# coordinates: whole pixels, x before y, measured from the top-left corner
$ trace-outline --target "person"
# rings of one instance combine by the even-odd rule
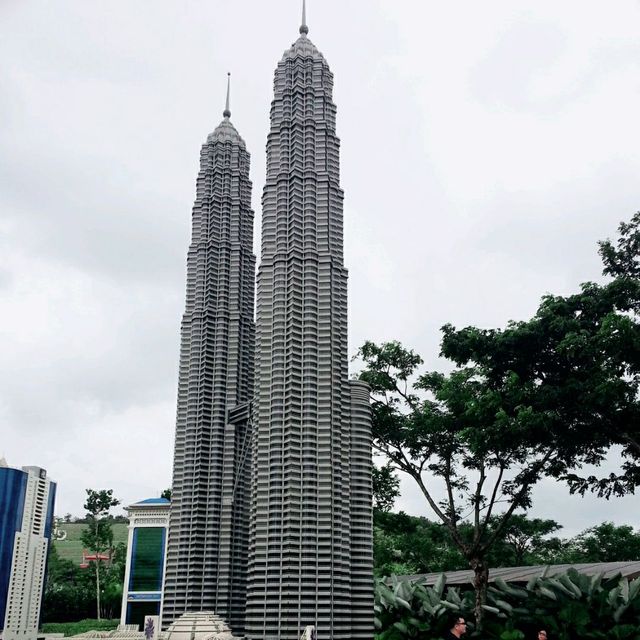
[[[452,626],[447,635],[445,640],[457,640],[461,638],[466,632],[466,623],[463,617],[457,615],[452,618]]]
[[[547,634],[546,630],[542,630],[538,631],[538,640],[547,640]]]

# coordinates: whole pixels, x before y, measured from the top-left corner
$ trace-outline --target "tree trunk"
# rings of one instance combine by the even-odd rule
[[[470,565],[474,572],[474,578],[473,582],[475,591],[475,609],[474,607],[476,631],[482,630],[482,624],[484,611],[482,606],[485,604],[488,584],[489,570],[488,564],[484,558],[471,558],[469,561]]]
[[[99,564],[99,559],[97,551],[96,553],[96,559],[95,563],[96,571],[96,588],[97,610],[97,619],[101,621],[101,614],[100,591],[100,587]]]
[[[516,548],[515,559],[515,565],[517,566],[521,566],[523,565],[523,561],[525,550]]]
[[[98,538],[99,526],[97,516],[94,517],[95,525],[95,548],[94,553],[96,554],[96,558],[95,562],[96,566],[96,591],[97,613],[97,619],[101,621],[100,602],[100,587],[99,564],[100,561],[98,547],[99,549]]]

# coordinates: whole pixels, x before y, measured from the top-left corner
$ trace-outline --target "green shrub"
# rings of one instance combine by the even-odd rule
[[[618,577],[605,580],[602,576],[586,576],[570,569],[568,573],[548,577],[544,575],[534,578],[524,587],[497,580],[489,585],[482,638],[501,640],[518,640],[533,637],[539,628],[546,628],[554,640],[638,640],[640,636],[640,578],[632,581]],[[442,638],[452,613],[458,613],[469,621],[470,636],[475,636],[472,623],[474,599],[473,591],[446,586],[444,574],[433,587],[426,586],[419,580],[411,582],[393,576],[389,579],[376,581],[376,640],[403,640],[411,638],[433,640]]]
[[[42,624],[41,633],[62,633],[66,636],[72,636],[91,631],[110,631],[116,629],[120,622],[118,619],[113,620],[105,619],[101,620],[93,619],[86,619],[75,622],[53,623],[46,623]]]

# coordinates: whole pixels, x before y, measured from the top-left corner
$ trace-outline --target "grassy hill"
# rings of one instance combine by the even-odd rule
[[[83,546],[81,540],[81,532],[86,526],[85,524],[75,523],[66,524],[62,523],[59,528],[67,532],[67,536],[65,540],[61,541],[57,540],[53,543],[60,557],[65,559],[69,559],[78,564],[82,563],[82,556]],[[124,523],[113,523],[114,544],[122,543],[127,544],[128,536],[128,525]]]

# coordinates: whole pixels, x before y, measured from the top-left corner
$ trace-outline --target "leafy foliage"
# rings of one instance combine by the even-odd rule
[[[476,617],[480,625],[488,575],[488,555],[503,537],[516,511],[531,507],[532,488],[544,477],[565,481],[573,492],[594,491],[605,498],[631,493],[640,482],[640,323],[637,315],[640,308],[640,282],[638,278],[640,217],[638,213],[629,224],[622,224],[617,244],[607,241],[600,244],[605,274],[614,278],[604,285],[584,283],[578,293],[566,297],[545,295],[531,320],[509,323],[505,329],[491,329],[443,327],[441,354],[457,366],[451,373],[419,372],[422,358],[397,342],[363,344],[358,354],[366,366],[359,376],[371,386],[373,397],[374,447],[396,467],[414,480],[425,499],[475,573]],[[614,446],[620,449],[623,462],[618,473],[605,478],[580,475],[583,465],[600,465]],[[469,519],[473,535],[466,535],[461,523]]]
[[[635,532],[631,526],[625,525],[617,526],[610,522],[604,522],[599,525],[589,528],[567,543],[565,554],[561,561],[574,562],[602,562],[625,561],[637,561],[640,557],[640,532]]]
[[[640,578],[631,581],[618,577],[606,580],[601,576],[586,576],[575,571],[548,577],[542,575],[533,579],[525,586],[509,584],[500,579],[489,586],[485,608],[486,617],[482,633],[483,638],[503,640],[532,637],[539,628],[546,628],[557,640],[603,640],[609,638],[636,640],[640,635]],[[383,580],[376,581],[376,640],[403,640],[411,638],[440,639],[446,629],[450,614],[459,613],[469,621],[475,605],[473,592],[455,587],[446,588],[445,579],[442,575],[434,587],[393,577],[388,583]],[[471,636],[478,635],[470,624]]]
[[[465,569],[469,567],[468,562],[451,537],[449,530],[441,523],[434,522],[422,517],[411,516],[402,512],[398,513],[374,511],[374,571],[376,576],[407,575]],[[543,564],[551,562],[587,562],[591,560],[573,540],[562,540],[551,535],[562,528],[554,520],[530,519],[521,514],[515,514],[506,528],[487,554],[487,561],[490,567],[504,567]],[[473,525],[468,522],[459,522],[458,527],[461,537],[466,540],[473,539]],[[619,559],[613,554],[612,560]]]
[[[488,563],[492,568],[570,563],[581,563],[634,561],[640,558],[640,532],[627,525],[617,526],[610,522],[605,522],[587,529],[575,537],[562,539],[553,535],[562,527],[553,520],[530,519],[521,514],[515,514],[502,536],[492,547],[487,556]],[[402,576],[458,570],[468,568],[468,563],[451,538],[446,527],[440,523],[407,514],[376,511],[374,515],[374,572],[377,577],[396,575]],[[473,536],[472,524],[463,522],[458,524],[461,533],[466,539]]]
[[[422,573],[430,573],[468,568],[468,563],[451,540],[448,530],[441,524],[420,517],[410,516],[404,513],[374,512],[374,574],[380,577],[392,575],[410,575]]]
[[[395,500],[400,494],[399,487],[400,481],[397,475],[395,474],[391,465],[388,463],[380,467],[374,465],[372,470],[373,492],[373,504],[374,510],[385,512],[390,511],[393,507]]]
[[[103,591],[105,597],[110,598],[117,594],[117,588],[112,584],[104,582],[103,574],[105,570],[99,554],[108,553],[108,565],[112,564],[114,554],[112,520],[108,517],[110,509],[120,504],[119,500],[113,497],[113,490],[98,490],[86,489],[87,499],[84,505],[86,512],[87,528],[83,531],[81,536],[83,544],[96,555],[96,559],[93,563],[95,574],[96,609],[98,621],[103,616],[102,605]]]
[[[89,618],[95,611],[95,582],[92,575],[83,570],[74,562],[59,557],[56,547],[52,545],[49,549],[47,568],[47,576],[43,599],[42,620],[46,623],[59,623]]]
[[[104,620],[88,619],[84,619],[74,622],[50,623],[44,623],[40,632],[48,634],[64,634],[64,636],[73,636],[90,631],[114,631],[120,623],[119,619]]]
[[[96,586],[95,567],[83,570],[77,563],[60,557],[54,544],[49,549],[46,584],[44,590],[42,616],[43,623],[66,623],[90,618],[96,612]],[[100,564],[101,608],[103,616],[107,618],[114,618],[120,615],[126,556],[126,546],[120,542],[114,549],[112,561],[109,565]]]
[[[402,580],[393,576],[388,584],[383,580],[376,580],[375,603],[375,614],[376,640],[403,640],[407,638],[420,638],[426,640],[441,639],[446,632],[451,612],[459,612],[463,615],[469,608],[473,608],[473,595],[468,593],[462,598],[458,589],[452,588],[445,590],[445,580],[443,575],[433,587],[426,587],[418,582]]]

